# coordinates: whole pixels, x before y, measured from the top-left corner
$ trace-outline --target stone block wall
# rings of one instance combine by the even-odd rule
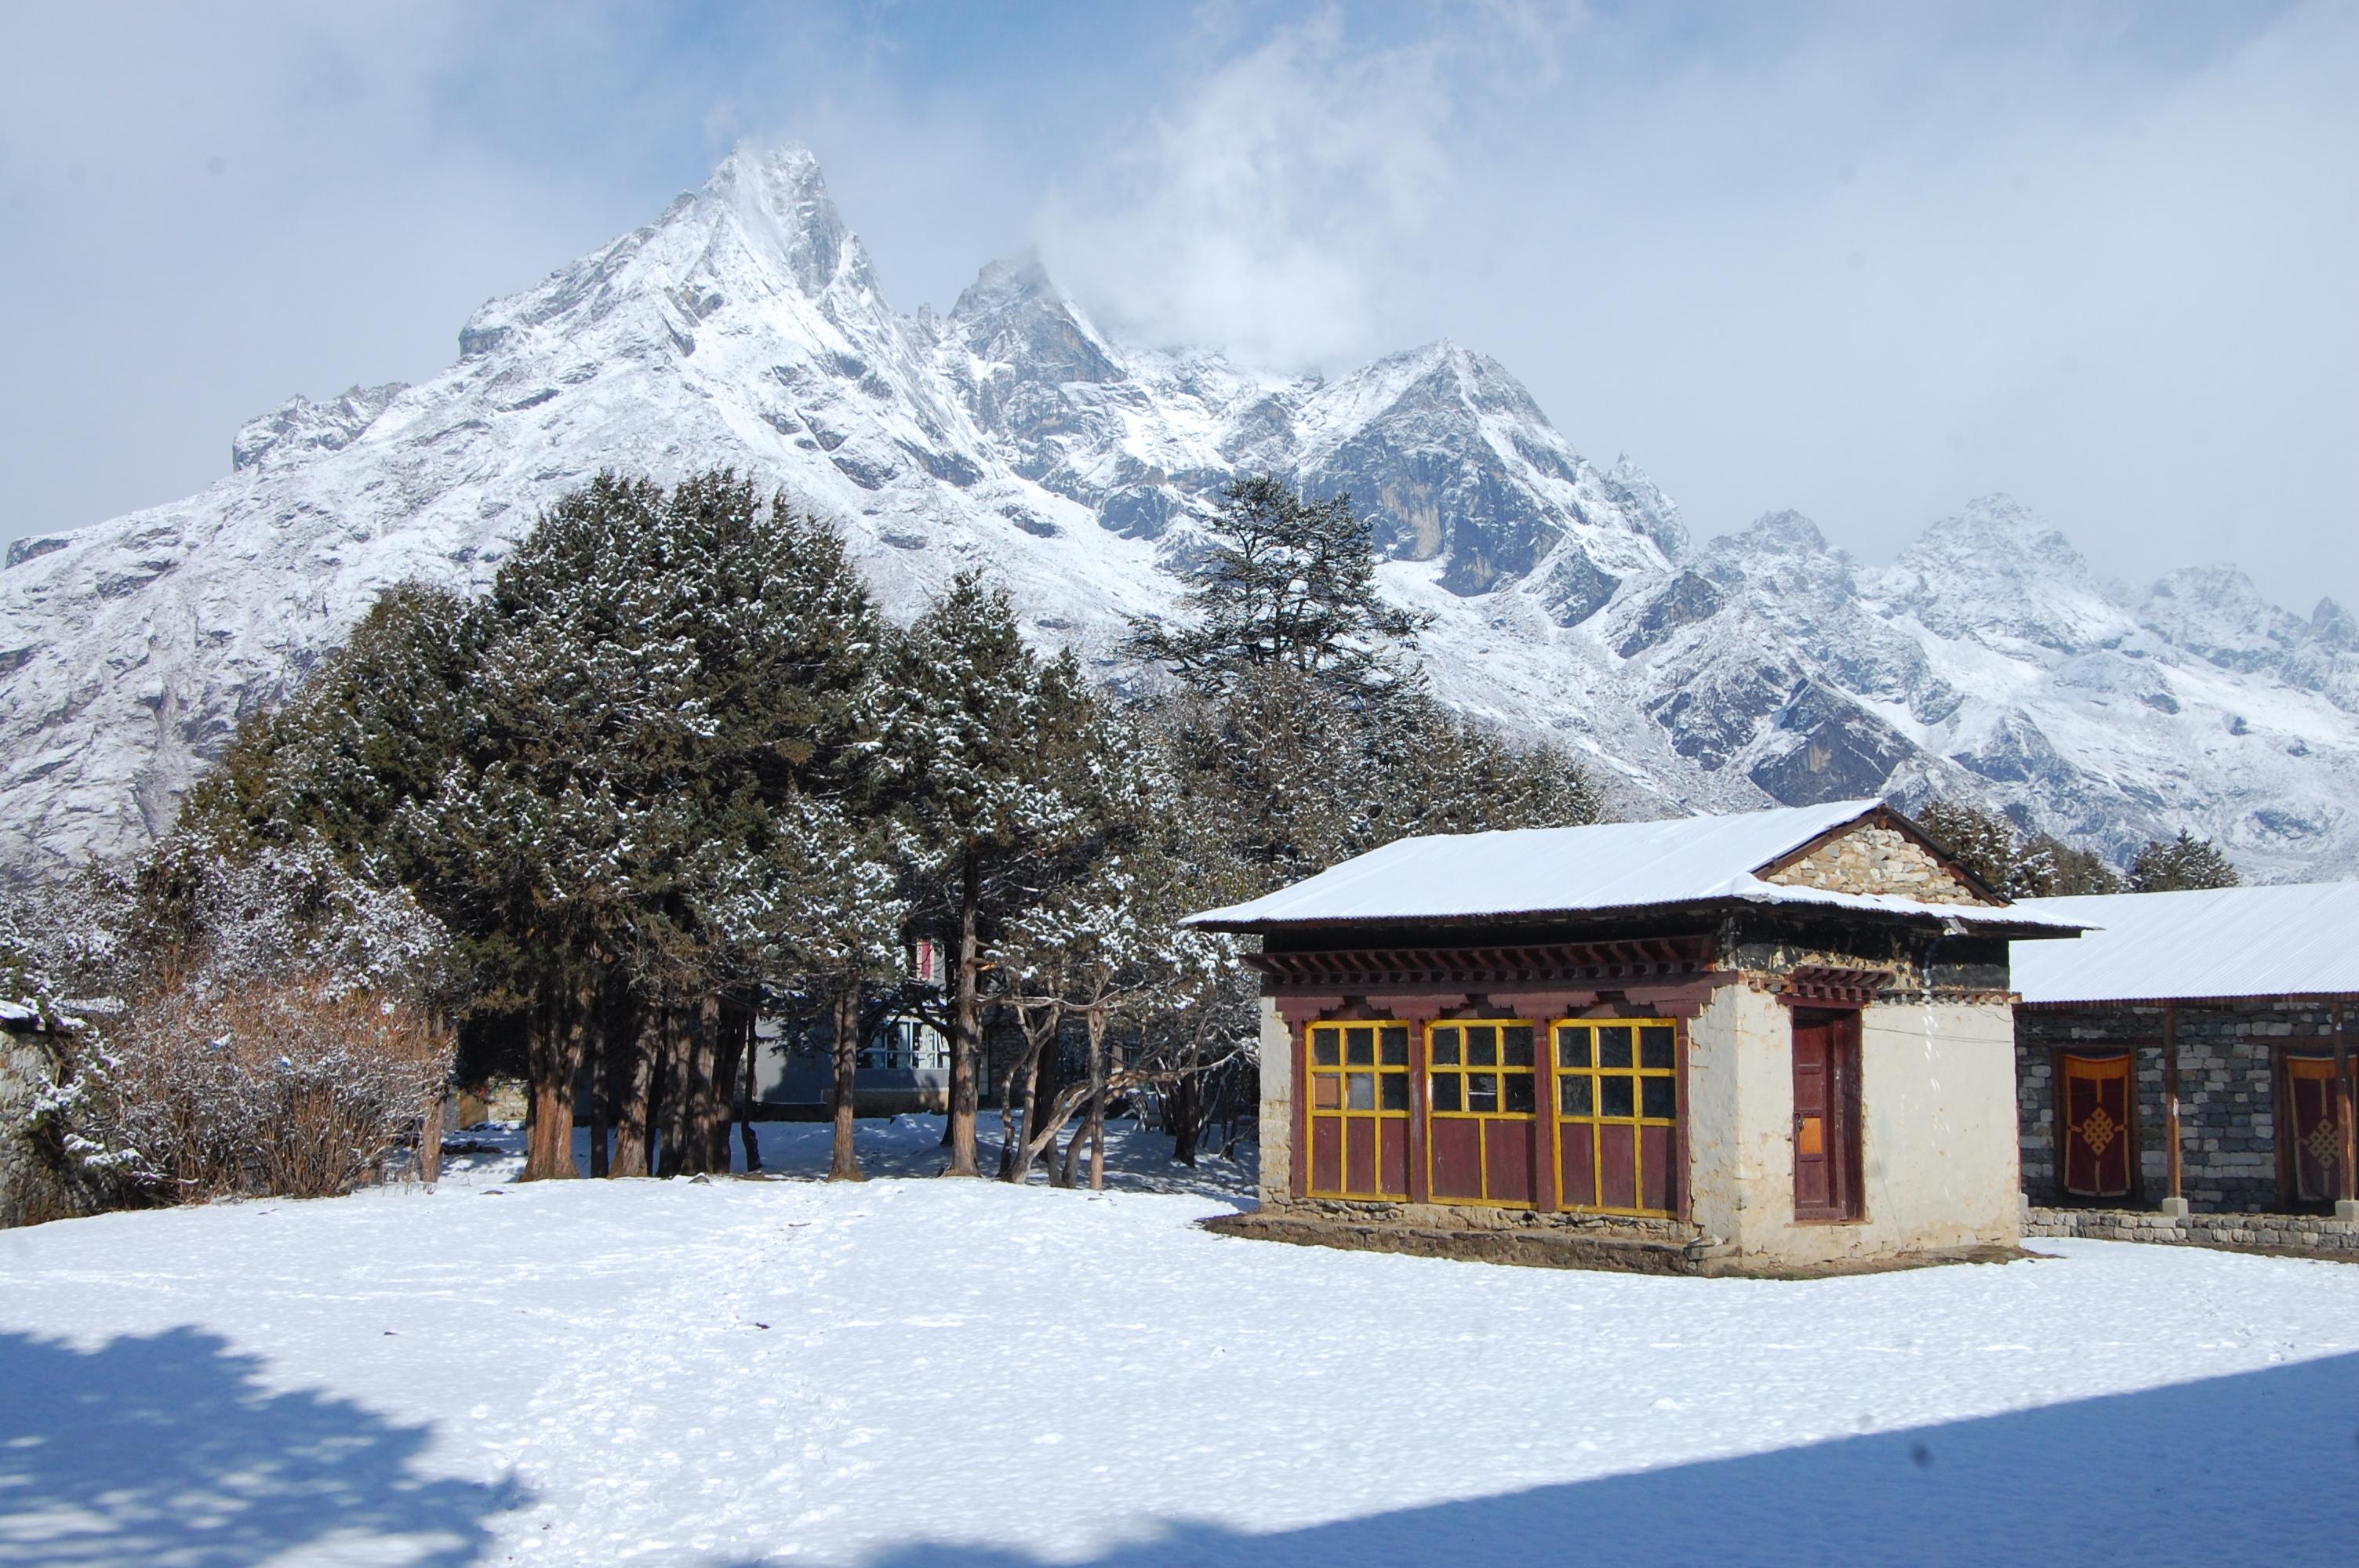
[[[2191,1214],[2180,1219],[2140,1211],[2034,1207],[2027,1212],[2023,1229],[2027,1238],[2047,1237],[2134,1241],[2164,1244],[2295,1251],[2359,1260],[2359,1224],[2318,1216],[2271,1214]]]
[[[2326,1004],[2288,1001],[2180,1006],[2178,1023],[2184,1192],[2192,1211],[2226,1214],[2264,1214],[2282,1206],[2277,1155],[2277,1062],[2279,1050],[2290,1044],[2331,1051],[2331,1013]],[[2017,1082],[2024,1190],[2034,1203],[2046,1204],[2061,1200],[2056,1158],[2054,1054],[2058,1047],[2098,1054],[2115,1042],[2160,1039],[2164,1016],[2159,1005],[2059,1009],[2019,1008],[2017,1011]],[[2167,1127],[2161,1047],[2136,1046],[2142,1205],[2156,1203],[2168,1190]]]
[[[1779,884],[1859,894],[1893,894],[1929,903],[1978,904],[1984,902],[1933,854],[1900,831],[1869,823],[1854,829],[1766,879]]]

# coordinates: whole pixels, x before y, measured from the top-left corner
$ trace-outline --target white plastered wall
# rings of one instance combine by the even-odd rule
[[[1741,984],[1723,987],[1690,1027],[1688,1075],[1691,1217],[1709,1234],[1733,1244],[1741,1255],[1809,1263],[2017,1240],[2021,1216],[2012,1020],[2003,1003],[1877,1004],[1863,1011],[1861,1025],[1861,1088],[1864,1219],[1843,1223],[1795,1223],[1792,1206],[1792,1090],[1790,1011],[1775,997]]]
[[[1264,1204],[1279,1204],[1288,1199],[1291,1181],[1292,1130],[1291,1091],[1293,1070],[1291,1033],[1271,999],[1265,997],[1260,1001],[1259,1192]]]

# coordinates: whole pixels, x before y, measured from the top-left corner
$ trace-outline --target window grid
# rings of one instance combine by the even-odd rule
[[[1564,1149],[1567,1129],[1586,1129],[1591,1187],[1598,1201],[1582,1203],[1560,1193],[1560,1206],[1572,1211],[1654,1216],[1669,1215],[1675,1206],[1651,1208],[1644,1204],[1649,1174],[1643,1128],[1677,1129],[1679,1107],[1676,1025],[1669,1019],[1560,1021],[1553,1026],[1559,1149]],[[1609,1170],[1606,1129],[1627,1129],[1630,1162],[1628,1189],[1638,1200],[1626,1206],[1603,1202],[1620,1169]],[[1659,1141],[1669,1147],[1665,1173],[1676,1180],[1676,1134]]]
[[[1386,1122],[1406,1123],[1409,1114],[1408,1031],[1407,1024],[1377,1022],[1312,1024],[1309,1030],[1308,1051],[1314,1141],[1320,1122],[1332,1123],[1340,1149],[1336,1183],[1323,1186],[1315,1178],[1316,1161],[1307,1190],[1318,1196],[1408,1196],[1406,1184],[1383,1181],[1382,1132]],[[1372,1188],[1353,1188],[1350,1178],[1354,1141],[1372,1139],[1377,1178]]]
[[[1537,1049],[1541,1032],[1531,1021],[1507,1019],[1450,1021],[1430,1025],[1428,1035],[1428,1104],[1430,1119],[1497,1123],[1538,1123]],[[1496,1189],[1491,1127],[1482,1126],[1481,1196],[1433,1195],[1435,1202],[1529,1206],[1528,1196],[1510,1196]],[[1429,1137],[1429,1167],[1433,1157]]]

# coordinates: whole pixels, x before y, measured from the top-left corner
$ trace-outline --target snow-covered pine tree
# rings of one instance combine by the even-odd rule
[[[974,1135],[982,1065],[979,979],[988,942],[999,927],[1091,856],[1105,827],[1093,799],[1106,779],[1089,763],[1103,710],[1069,653],[1045,662],[1025,645],[1006,593],[964,572],[901,638],[894,658],[885,752],[912,849],[919,921],[945,938],[951,954],[951,1095],[946,1138],[951,1155],[948,1174],[978,1175]]]
[[[1407,673],[1398,661],[1411,654],[1428,619],[1385,603],[1375,589],[1374,535],[1369,523],[1355,513],[1349,493],[1310,502],[1270,475],[1238,480],[1225,490],[1218,514],[1205,524],[1203,546],[1178,562],[1191,622],[1175,626],[1155,620],[1134,620],[1128,647],[1143,660],[1166,665],[1198,691],[1227,692],[1246,671],[1280,667],[1311,678],[1338,695],[1363,693],[1396,685]]]
[[[2240,885],[2241,878],[2235,867],[2215,845],[2182,828],[2173,840],[2150,840],[2134,859],[2128,879],[2131,892],[2150,892],[2226,888]]]

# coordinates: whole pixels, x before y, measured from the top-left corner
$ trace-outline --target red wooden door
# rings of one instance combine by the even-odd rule
[[[2063,1190],[2071,1196],[2084,1198],[2125,1197],[2132,1192],[2136,1172],[2133,1124],[2134,1058],[2127,1054],[2087,1057],[2066,1054],[2061,1060],[2062,1094],[2060,1124]]]
[[[1799,1220],[1855,1219],[1862,1213],[1860,1186],[1857,1014],[1796,1009],[1792,1016],[1794,1209]]]
[[[2289,1106],[2290,1163],[2294,1199],[2302,1202],[2326,1202],[2340,1196],[2338,1179],[2342,1143],[2335,1093],[2334,1064],[2331,1059],[2291,1057],[2287,1062]]]

